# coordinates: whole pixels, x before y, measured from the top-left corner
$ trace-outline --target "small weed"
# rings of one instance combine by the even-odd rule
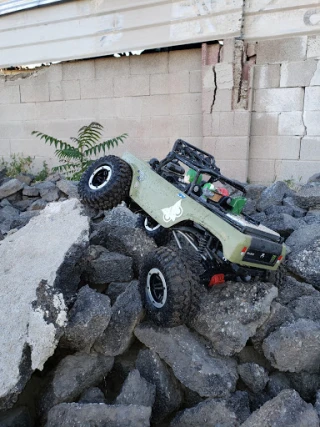
[[[6,175],[9,177],[14,177],[20,174],[30,172],[30,169],[33,162],[33,158],[29,156],[25,157],[22,156],[24,155],[18,154],[13,154],[10,161],[6,161],[2,158],[0,161],[0,168],[4,169],[5,167],[6,171]]]
[[[50,170],[46,161],[44,161],[43,164],[43,169],[39,171],[35,177],[35,181],[43,181],[49,176],[50,172]]]

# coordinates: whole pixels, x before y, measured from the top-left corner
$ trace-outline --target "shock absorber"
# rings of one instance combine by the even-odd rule
[[[207,259],[207,255],[206,255],[205,251],[207,247],[208,241],[210,237],[209,235],[205,234],[199,238],[198,245],[198,250],[197,255],[199,260],[206,259]]]

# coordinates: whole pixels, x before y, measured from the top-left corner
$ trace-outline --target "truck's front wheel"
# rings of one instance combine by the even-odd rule
[[[191,304],[191,293],[193,276],[177,254],[172,250],[163,247],[158,249],[147,256],[141,268],[140,281],[140,290],[143,302],[149,319],[159,326],[168,327],[177,326],[183,324],[187,321]]]

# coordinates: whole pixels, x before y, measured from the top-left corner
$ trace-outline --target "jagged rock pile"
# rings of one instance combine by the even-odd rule
[[[143,257],[157,245],[137,227],[137,216],[123,206],[102,213],[91,212],[89,237],[88,216],[79,215],[79,202],[72,200],[51,204],[25,226],[3,240],[0,247],[19,245],[23,239],[42,232],[45,225],[51,229],[53,237],[61,225],[55,216],[75,215],[82,238],[74,236],[62,247],[63,257],[52,256],[52,261],[41,260],[48,270],[47,276],[35,281],[26,304],[25,329],[29,350],[21,353],[21,359],[12,363],[0,347],[0,427],[30,427],[44,425],[48,427],[75,426],[141,427],[149,425],[163,427],[208,426],[239,427],[314,427],[319,426],[320,404],[320,269],[319,264],[320,242],[320,183],[317,178],[294,192],[282,181],[267,187],[249,185],[246,212],[282,234],[291,250],[286,262],[287,278],[277,287],[271,283],[227,283],[204,293],[199,305],[200,309],[188,325],[165,329],[157,327],[145,320],[138,286],[139,270]],[[31,339],[28,332],[33,317],[47,327],[55,326],[51,341]],[[16,369],[16,388],[5,393],[4,372],[7,368],[4,359]],[[14,299],[14,288],[20,289],[19,300],[23,300],[23,282],[14,279],[26,272],[18,269],[15,277],[12,272],[10,285]],[[43,367],[35,363],[38,352],[52,354]],[[32,267],[32,258],[41,257],[34,242],[28,263]],[[6,316],[14,321],[16,314],[11,301],[11,312],[7,309]],[[57,327],[57,316],[68,311],[67,318]],[[60,305],[47,304],[47,294],[56,303],[59,295]],[[4,275],[9,275],[7,261],[1,265]],[[28,283],[32,282],[33,272],[27,271]],[[77,266],[69,288],[73,264]],[[0,302],[3,297],[3,283],[0,283]],[[15,202],[12,198],[7,202],[14,207]],[[52,242],[45,236],[49,248]],[[67,245],[72,247],[72,259]]]

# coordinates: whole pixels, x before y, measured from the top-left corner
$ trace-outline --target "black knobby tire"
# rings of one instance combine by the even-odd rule
[[[137,227],[144,230],[145,233],[150,237],[154,239],[157,246],[161,246],[165,245],[168,241],[169,237],[170,234],[168,230],[163,227],[159,224],[156,223],[153,219],[146,215],[140,214],[137,221]]]
[[[94,162],[83,174],[79,183],[79,194],[83,203],[97,209],[110,209],[116,206],[120,203],[128,198],[132,177],[131,167],[123,160],[116,156],[110,155],[101,158]]]
[[[143,303],[147,313],[147,317],[159,326],[168,327],[174,327],[185,323],[188,319],[191,303],[191,292],[193,285],[192,283],[193,277],[189,270],[176,253],[170,249],[162,247],[148,254],[143,263],[140,274],[140,290]],[[166,289],[161,292],[161,286]]]

